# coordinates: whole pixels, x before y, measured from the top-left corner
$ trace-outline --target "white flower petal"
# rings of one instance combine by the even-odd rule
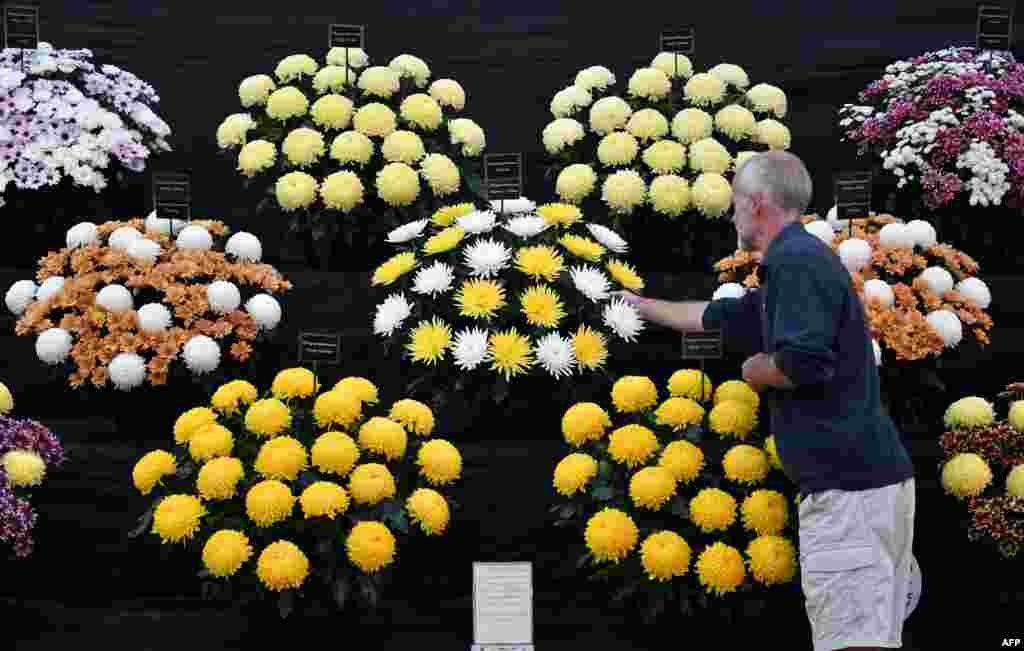
[[[542,217],[536,216],[521,216],[512,219],[502,226],[503,228],[522,238],[528,238],[536,236],[551,226]]]
[[[464,229],[467,234],[476,235],[489,232],[494,229],[496,222],[496,217],[493,212],[476,211],[461,217],[457,220],[458,225]]]
[[[382,335],[391,336],[411,314],[412,306],[402,293],[391,295],[377,307],[374,323],[374,333]]]
[[[130,390],[141,385],[145,377],[146,371],[146,362],[140,355],[133,353],[121,353],[112,359],[107,369],[110,380],[116,388],[123,391]]]
[[[197,335],[188,340],[183,348],[183,358],[190,371],[195,374],[201,375],[215,370],[220,365],[221,351],[216,341],[209,337],[202,335]]]
[[[637,336],[644,328],[644,324],[636,308],[621,299],[615,299],[605,307],[603,315],[603,322],[618,336],[625,341],[634,342]]]
[[[415,276],[412,291],[421,294],[427,294],[434,296],[447,292],[452,286],[454,279],[454,269],[450,266],[439,261],[428,267],[419,270]]]
[[[570,276],[576,288],[590,300],[594,302],[598,302],[607,299],[610,293],[611,284],[608,278],[603,272],[596,268],[591,266],[584,266],[570,268]]]
[[[455,365],[462,370],[469,371],[490,360],[491,356],[488,346],[489,336],[487,330],[480,328],[470,328],[457,333],[452,347],[452,352]]]
[[[628,251],[628,243],[615,231],[600,224],[587,223],[586,226],[590,232],[598,242],[610,250],[618,254],[624,253]]]
[[[430,219],[424,219],[408,223],[393,230],[389,234],[387,240],[390,243],[403,243],[420,236],[429,223]]]
[[[483,278],[495,277],[511,263],[512,251],[502,243],[492,239],[476,240],[463,250],[464,263],[470,270],[470,275],[474,277]]]
[[[570,376],[576,367],[576,360],[574,348],[571,340],[566,337],[562,337],[559,333],[555,332],[544,336],[536,342],[535,351],[537,362],[550,374],[556,378]]]

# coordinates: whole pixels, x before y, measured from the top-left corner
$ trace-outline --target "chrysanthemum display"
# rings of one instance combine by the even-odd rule
[[[151,86],[131,73],[114,66],[94,63],[89,49],[63,50],[41,42],[37,50],[5,49],[0,52],[0,89],[4,98],[0,103],[0,195],[15,189],[32,191],[49,186],[59,186],[66,179],[75,186],[102,191],[117,174],[143,172],[151,154],[171,149],[166,140],[171,132],[169,126],[153,111],[160,98]]]
[[[228,381],[213,393],[209,406],[196,406],[182,413],[175,423],[173,445],[146,453],[135,465],[131,480],[141,494],[153,497],[152,507],[143,515],[132,536],[151,533],[164,544],[183,544],[201,561],[205,595],[235,585],[243,598],[276,597],[286,617],[296,594],[305,595],[326,585],[325,597],[343,608],[346,594],[362,594],[373,606],[402,549],[422,536],[439,537],[448,533],[454,501],[448,497],[462,479],[462,457],[455,445],[434,435],[435,416],[429,406],[408,398],[385,404],[370,379],[346,376],[332,387],[322,386],[312,371],[300,367],[279,371],[269,390],[262,394],[247,380]]]
[[[401,223],[429,215],[444,203],[481,200],[481,161],[487,143],[484,130],[464,114],[467,93],[455,79],[435,78],[427,62],[406,53],[395,57],[386,65],[372,65],[368,53],[358,49],[332,48],[321,62],[306,54],[289,55],[278,64],[272,76],[260,74],[243,79],[238,90],[243,111],[227,116],[217,130],[218,145],[249,184],[256,182],[266,186],[268,197],[290,218],[293,231],[310,231],[315,239],[342,233],[352,245],[354,232],[364,234],[370,244]]]
[[[771,594],[771,586],[797,586],[795,489],[780,470],[772,439],[759,419],[760,395],[742,380],[729,380],[716,385],[700,370],[684,369],[675,372],[660,389],[648,376],[622,376],[613,384],[609,404],[577,403],[566,411],[560,426],[570,451],[553,471],[553,487],[562,500],[554,506],[558,526],[572,526],[580,531],[583,555],[576,567],[593,566],[597,576],[618,583],[619,593],[647,594],[652,614],[663,612],[667,603],[681,599],[684,614],[694,605],[708,607],[709,595],[758,600]]]
[[[555,180],[555,190],[562,201],[580,206],[592,221],[618,228],[624,220],[648,211],[667,219],[700,215],[711,219],[726,215],[732,204],[731,179],[738,165],[755,152],[790,148],[791,132],[781,121],[787,114],[787,97],[782,89],[766,83],[751,84],[746,72],[737,65],[721,64],[696,74],[688,57],[661,52],[647,67],[636,70],[622,89],[616,89],[616,75],[599,65],[579,71],[572,85],[556,93],[549,106],[554,119],[542,130],[543,145],[553,161],[548,175]]]
[[[1009,400],[1006,418],[997,416],[994,403],[979,396],[968,396],[955,401],[947,409],[944,420],[946,430],[941,439],[944,460],[939,464],[938,472],[944,491],[966,509],[966,524],[968,539],[995,548],[1004,558],[1016,558],[1024,547],[1024,428],[1019,415],[1024,408],[1024,385],[1012,383],[1000,397]]]
[[[233,363],[248,362],[258,344],[273,334],[283,315],[277,296],[292,287],[273,266],[260,263],[262,251],[258,238],[243,232],[229,236],[229,228],[219,221],[194,220],[190,223],[158,219],[152,214],[146,219],[79,224],[68,230],[66,246],[41,258],[35,279],[17,281],[6,291],[6,307],[19,318],[16,334],[35,337],[35,350],[40,361],[63,370],[73,388],[89,383],[128,391],[144,384],[165,385],[173,373],[213,382]]]
[[[858,104],[846,104],[839,110],[839,123],[844,139],[857,145],[861,153],[881,160],[882,167],[897,178],[897,187],[914,195],[922,195],[925,206],[934,211],[963,197],[970,206],[1008,205],[1013,208],[1024,206],[1024,66],[1001,54],[968,47],[951,47],[887,65],[883,77],[871,83],[858,95]]]

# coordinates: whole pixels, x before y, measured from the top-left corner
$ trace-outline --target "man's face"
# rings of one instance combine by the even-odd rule
[[[734,209],[733,220],[737,235],[739,249],[745,251],[755,251],[754,217],[755,203],[750,196],[738,193],[734,195]]]

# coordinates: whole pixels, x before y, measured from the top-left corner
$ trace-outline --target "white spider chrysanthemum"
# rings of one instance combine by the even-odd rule
[[[454,281],[454,269],[449,265],[438,261],[430,266],[419,270],[415,276],[412,291],[421,294],[428,294],[432,296],[445,293],[450,290]]]
[[[147,239],[140,239],[130,243],[127,253],[131,258],[144,263],[155,263],[161,253],[161,249],[159,243],[155,241]]]
[[[207,229],[196,225],[189,225],[179,234],[176,241],[177,249],[186,250],[207,251],[211,249],[213,245],[213,240],[211,235]]]
[[[476,235],[489,232],[494,229],[496,222],[496,217],[494,213],[490,211],[475,211],[467,215],[457,218],[457,224],[469,235]]]
[[[605,306],[603,314],[603,322],[622,339],[628,342],[634,342],[637,336],[644,328],[644,323],[635,307],[621,299],[614,299]]]
[[[535,211],[537,203],[525,197],[521,197],[517,199],[503,200],[495,200],[491,201],[492,210],[495,212],[501,212],[505,214],[510,214],[531,213]]]
[[[873,254],[870,243],[865,240],[857,238],[851,238],[841,243],[838,249],[838,254],[844,266],[852,273],[860,272],[870,261]]]
[[[121,353],[114,357],[108,366],[108,374],[111,381],[117,389],[124,391],[130,390],[141,385],[145,377],[146,371],[146,362],[140,355],[133,353]]]
[[[949,348],[957,346],[961,341],[963,337],[963,329],[962,324],[958,316],[953,312],[946,310],[938,310],[928,314],[926,318],[928,323],[943,339],[945,347]]]
[[[252,262],[260,262],[262,255],[262,246],[260,240],[255,235],[245,232],[238,232],[231,236],[228,240],[225,246],[225,253],[232,255],[241,260]]]
[[[571,375],[576,365],[576,359],[572,341],[556,332],[552,332],[537,341],[535,351],[537,363],[556,379]]]
[[[125,226],[118,228],[109,236],[108,243],[111,248],[117,250],[127,252],[131,244],[135,241],[144,237],[142,233],[132,227]]]
[[[944,267],[933,266],[924,270],[920,275],[934,293],[941,298],[949,291],[953,289],[955,281],[952,275]]]
[[[111,312],[118,313],[125,312],[133,309],[134,305],[134,301],[131,292],[123,286],[118,284],[113,284],[105,287],[97,294],[95,300],[96,304]]]
[[[490,354],[488,348],[489,335],[487,330],[482,328],[470,328],[457,333],[451,349],[455,365],[462,370],[469,371],[490,360]]]
[[[470,276],[481,278],[490,278],[495,277],[511,263],[512,251],[506,245],[492,239],[476,240],[463,250],[464,263],[470,270]]]
[[[374,334],[391,336],[412,313],[412,306],[402,293],[390,295],[377,307],[374,319]]]
[[[245,307],[246,311],[250,314],[260,329],[273,330],[281,320],[282,312],[280,304],[274,297],[267,294],[258,294],[249,299]]]
[[[746,288],[738,283],[732,282],[730,283],[726,283],[717,288],[713,294],[712,301],[724,298],[742,298],[746,293]]]
[[[30,280],[19,280],[12,284],[5,296],[5,303],[8,309],[14,314],[20,316],[34,300],[38,289],[36,283]]]
[[[67,230],[66,243],[67,247],[72,249],[98,243],[99,240],[96,225],[90,222],[82,222]]]
[[[990,306],[992,298],[990,290],[986,284],[978,278],[974,277],[969,277],[957,284],[954,288],[966,299],[972,301],[982,309],[986,309]]]
[[[183,347],[183,357],[187,366],[192,373],[200,375],[214,370],[220,365],[221,351],[216,341],[204,335],[197,335],[189,339]]]
[[[66,330],[59,328],[51,328],[39,334],[35,346],[37,357],[43,362],[50,365],[58,364],[65,361],[72,347],[72,336]]]
[[[231,312],[237,309],[241,303],[241,295],[237,286],[231,282],[225,281],[216,281],[207,286],[207,300],[212,310],[217,313],[224,314]]]
[[[542,217],[536,216],[522,216],[511,219],[502,227],[521,238],[527,238],[534,237],[551,226]]]
[[[570,276],[576,288],[585,296],[593,302],[597,302],[608,298],[610,291],[610,282],[607,276],[597,268],[590,266],[570,268]]]
[[[145,228],[148,233],[155,233],[167,235],[171,234],[175,235],[180,233],[184,228],[188,226],[188,222],[184,220],[162,218],[158,218],[155,211],[149,214],[145,221]]]
[[[406,242],[420,236],[429,223],[430,219],[423,219],[405,224],[391,231],[387,238],[387,242],[396,244]]]
[[[44,281],[40,286],[36,294],[36,301],[44,302],[54,297],[62,290],[65,283],[64,277],[60,276],[51,276]]]
[[[172,315],[169,309],[161,303],[148,303],[137,310],[137,321],[140,330],[147,334],[159,334],[164,332],[170,327],[172,320]]]
[[[610,250],[618,254],[622,254],[628,252],[628,243],[617,233],[613,230],[600,224],[587,223],[586,227],[598,242]]]

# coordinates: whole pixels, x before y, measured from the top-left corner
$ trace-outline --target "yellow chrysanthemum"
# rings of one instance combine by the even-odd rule
[[[251,177],[272,167],[276,161],[277,155],[277,149],[275,144],[265,140],[255,140],[244,145],[239,151],[237,168],[244,176]]]
[[[516,268],[536,280],[555,281],[564,268],[563,258],[553,247],[541,245],[521,248],[516,255]]]
[[[644,98],[655,101],[665,99],[671,91],[671,82],[667,72],[655,67],[637,69],[631,77],[628,83],[628,91],[631,96]]]
[[[748,384],[744,381],[740,380],[728,380],[717,387],[714,392],[713,401],[716,405],[724,401],[731,400],[742,402],[748,404],[752,409],[757,410],[760,405],[760,395]]]
[[[476,207],[471,203],[462,203],[440,208],[432,215],[431,220],[434,225],[444,228],[451,226],[461,217],[465,216],[475,211]]]
[[[302,54],[297,54],[288,56],[281,60],[275,69],[275,75],[278,77],[279,81],[286,82],[306,76],[313,76],[319,68],[319,64],[313,58],[308,55]]]
[[[379,266],[375,271],[371,281],[373,286],[382,285],[389,285],[395,282],[398,278],[414,269],[416,265],[416,261],[415,254],[411,252],[405,252],[394,256]]]
[[[705,466],[705,457],[701,448],[688,441],[681,440],[671,442],[664,448],[659,459],[659,465],[669,470],[679,483],[688,483],[697,477]]]
[[[733,592],[742,584],[746,576],[746,570],[743,558],[738,550],[733,547],[717,541],[701,552],[696,563],[700,583],[710,593],[714,593],[720,596]]]
[[[436,130],[443,123],[443,112],[437,101],[429,95],[418,93],[409,96],[403,101],[400,107],[401,117],[409,124],[429,132]]]
[[[723,436],[730,436],[743,440],[753,431],[757,423],[756,411],[747,403],[734,400],[724,400],[713,407],[709,415],[709,423],[712,431]]]
[[[8,482],[14,487],[28,487],[40,484],[45,476],[46,464],[43,458],[35,451],[24,449],[17,449],[5,453],[0,459],[0,465],[6,473]]]
[[[226,529],[215,532],[205,543],[202,553],[203,566],[215,577],[224,578],[232,576],[251,558],[253,551],[248,538],[244,533],[235,530]]]
[[[334,139],[330,151],[330,157],[343,165],[355,164],[360,165],[366,165],[372,159],[376,146],[369,137],[356,131],[347,131],[340,134]]]
[[[944,490],[958,498],[975,497],[981,494],[992,481],[993,477],[991,470],[985,459],[975,453],[958,453],[944,464],[941,479]]]
[[[385,138],[381,147],[381,151],[385,159],[389,162],[398,162],[410,165],[419,161],[426,155],[426,150],[422,139],[413,131],[399,130],[390,134]]]
[[[520,297],[521,310],[529,324],[549,328],[557,328],[560,322],[566,315],[565,309],[559,296],[553,289],[544,285],[529,287]]]
[[[632,114],[625,129],[642,143],[654,141],[664,137],[669,133],[670,127],[668,119],[659,111],[652,108],[640,110]]]
[[[610,167],[629,165],[634,161],[639,151],[639,142],[632,134],[620,131],[615,131],[603,137],[597,147],[597,158],[604,165]]]
[[[773,535],[759,537],[752,541],[747,548],[748,565],[753,578],[765,585],[775,585],[792,581],[796,575],[796,552],[792,543],[784,537]]]
[[[180,543],[192,538],[199,528],[201,518],[207,513],[199,498],[191,495],[178,494],[168,496],[161,500],[153,514],[153,523],[152,532],[158,535],[164,543]]]
[[[377,173],[376,180],[377,196],[390,206],[397,207],[405,207],[410,205],[419,197],[421,188],[418,174],[415,169],[403,163],[388,163]]]
[[[638,424],[629,424],[617,429],[610,434],[608,451],[613,460],[630,468],[639,466],[647,462],[656,452],[659,444],[655,433],[648,428]]]
[[[505,376],[506,380],[512,379],[511,377],[525,373],[532,367],[535,361],[532,355],[532,349],[530,339],[526,336],[518,333],[514,327],[508,330],[491,334],[488,339],[488,352],[491,362],[490,369]]]
[[[297,439],[287,436],[281,436],[272,439],[263,444],[257,456],[254,466],[255,470],[266,479],[273,479],[295,481],[299,473],[308,467],[308,456],[305,447]]]
[[[620,413],[634,413],[643,411],[657,404],[658,398],[657,387],[650,378],[643,376],[624,376],[614,383],[611,393],[613,404]]]
[[[656,423],[659,425],[670,426],[675,432],[702,423],[705,413],[704,408],[694,400],[687,398],[672,397],[664,401],[655,411]]]
[[[563,168],[556,180],[556,192],[563,201],[574,203],[578,203],[591,194],[596,186],[598,176],[588,164],[576,163]]]
[[[344,91],[350,83],[355,83],[358,77],[357,73],[349,67],[344,65],[327,65],[320,69],[314,77],[313,82],[314,89],[317,93],[322,95],[329,92],[339,93]]]
[[[697,106],[708,106],[720,103],[724,97],[726,89],[725,83],[715,76],[707,73],[697,73],[690,78],[684,88],[685,97],[693,104]]]
[[[588,520],[585,532],[585,542],[590,552],[598,562],[607,561],[618,562],[624,559],[637,545],[639,534],[638,528],[631,518],[624,512],[618,509],[604,508]]]
[[[271,390],[274,397],[282,400],[294,398],[305,398],[310,396],[318,390],[319,384],[313,372],[304,368],[291,368],[280,371],[275,377],[272,383]]]
[[[981,428],[990,426],[995,421],[995,414],[993,404],[980,397],[973,396],[960,399],[952,403],[947,409],[944,415],[944,422],[947,427],[954,430],[963,429]]]
[[[292,165],[303,168],[311,166],[323,156],[326,150],[326,146],[323,136],[316,130],[303,127],[292,130],[285,138],[281,146],[282,151]]]
[[[309,573],[309,560],[298,546],[288,541],[280,540],[267,546],[260,554],[257,560],[257,575],[262,584],[269,590],[278,592],[286,590],[292,590],[301,587]]]
[[[226,500],[234,497],[239,483],[244,477],[244,468],[240,459],[232,457],[223,456],[212,459],[204,464],[198,474],[196,484],[197,490],[204,499],[211,500]]]
[[[737,513],[737,504],[734,497],[721,489],[713,488],[704,488],[690,502],[689,507],[690,519],[706,533],[727,529],[735,522]]]
[[[420,527],[422,531],[428,535],[438,535],[443,534],[447,527],[450,517],[450,511],[447,501],[439,492],[428,488],[419,488],[410,495],[406,502],[406,508],[411,520]]]
[[[175,441],[179,444],[186,444],[191,438],[194,433],[201,427],[209,423],[213,423],[217,421],[217,413],[206,407],[197,407],[188,410],[179,416],[175,423],[174,429]]]
[[[553,485],[558,493],[567,497],[571,497],[578,492],[583,491],[588,483],[596,476],[598,469],[597,461],[589,455],[582,453],[571,453],[561,460],[555,467],[553,478]]]
[[[321,472],[337,474],[341,476],[348,474],[358,461],[360,457],[360,451],[354,439],[343,432],[329,431],[318,437],[311,449],[311,464]]]
[[[784,150],[789,149],[791,142],[791,133],[788,127],[774,119],[769,119],[760,120],[756,126],[754,134],[754,140],[759,143],[767,146],[771,150]]]
[[[1024,432],[1024,400],[1016,400],[1010,403],[1008,414],[1008,421],[1011,426],[1019,432]]]
[[[642,290],[645,285],[644,281],[634,268],[627,263],[616,260],[610,260],[606,265],[606,269],[614,280],[621,286],[632,291],[637,291]]]
[[[709,400],[713,395],[713,385],[709,377],[701,371],[693,369],[682,369],[673,373],[668,382],[668,388],[671,396],[688,398],[699,401]]]
[[[446,252],[453,249],[461,243],[465,236],[465,231],[461,226],[455,225],[446,228],[428,239],[423,246],[423,251],[424,255],[433,255]]]
[[[723,216],[732,204],[732,187],[728,180],[720,174],[712,173],[701,173],[691,186],[691,198],[694,204],[705,216],[713,218]]]
[[[656,212],[672,217],[679,217],[688,211],[692,206],[691,200],[690,185],[686,178],[673,174],[663,174],[652,180],[649,192],[652,207]]]
[[[394,536],[383,523],[372,521],[360,521],[352,528],[346,540],[346,546],[348,557],[353,564],[363,571],[369,573],[374,573],[392,563],[395,557],[396,543]]]
[[[573,404],[564,414],[561,422],[563,436],[568,444],[578,447],[589,441],[600,440],[605,434],[607,429],[612,425],[609,415],[600,405],[590,402]]]
[[[685,55],[666,52],[660,52],[651,63],[651,67],[657,68],[663,71],[671,78],[689,78],[693,73],[692,61]]]
[[[642,566],[650,580],[664,582],[671,581],[674,577],[684,576],[689,570],[692,552],[688,543],[676,533],[671,531],[659,531],[649,535],[642,544],[640,552]]]
[[[784,118],[787,112],[787,98],[784,92],[779,88],[770,84],[759,83],[746,92],[746,99],[754,109],[763,113],[772,112],[777,118]]]
[[[293,510],[296,499],[287,485],[277,480],[264,480],[251,487],[246,495],[246,511],[249,518],[259,527],[269,527],[290,517]]]
[[[637,172],[631,169],[624,169],[607,176],[602,186],[602,200],[614,213],[630,215],[634,209],[644,204],[648,198],[648,187],[643,177]]]
[[[225,415],[237,414],[243,404],[248,405],[255,401],[258,397],[258,390],[254,385],[244,380],[234,380],[224,384],[216,390],[211,398],[211,406]]]
[[[359,428],[358,441],[361,448],[375,453],[384,455],[388,460],[397,460],[404,456],[408,440],[406,431],[401,424],[388,418],[380,417],[372,417]]]
[[[658,174],[665,174],[678,172],[682,170],[686,163],[686,147],[678,142],[670,140],[659,140],[645,149],[642,155],[643,162],[654,172]]]
[[[290,86],[286,86],[273,91],[267,99],[266,110],[268,117],[283,122],[289,119],[305,115],[309,107],[309,102],[305,95],[297,88]]]
[[[594,370],[602,367],[607,360],[608,356],[607,340],[602,334],[582,324],[572,338],[573,348],[577,363],[581,370]]]
[[[757,119],[750,110],[736,104],[731,104],[719,110],[715,116],[715,127],[735,141],[743,140],[751,137],[756,129]]]
[[[453,194],[460,189],[462,180],[459,168],[451,158],[442,154],[433,153],[425,156],[420,164],[420,173],[426,180],[431,189],[436,196],[441,197]]]
[[[435,419],[431,408],[424,403],[411,399],[404,399],[393,403],[389,413],[389,418],[401,423],[406,429],[420,436],[429,436],[433,431],[435,424]]]
[[[706,138],[689,145],[689,159],[690,165],[693,170],[707,173],[722,174],[730,169],[733,161],[729,151],[720,143],[713,138]]]
[[[309,485],[300,496],[299,500],[306,518],[325,517],[333,520],[337,514],[345,513],[348,509],[350,500],[348,494],[343,487],[335,483],[327,481],[318,481]]]
[[[248,108],[255,105],[263,105],[272,91],[276,89],[276,84],[273,79],[268,75],[255,75],[247,78],[240,83],[238,93],[242,106]]]
[[[576,206],[571,204],[557,203],[550,203],[541,206],[536,209],[537,215],[543,218],[546,223],[563,227],[568,227],[579,222],[583,216],[581,210]]]
[[[599,262],[606,251],[605,247],[589,238],[568,234],[559,239],[559,243],[567,250],[575,256],[594,262]]]
[[[1020,498],[1024,498],[1024,464],[1020,464],[1011,469],[1006,478],[1006,494],[1011,497]]]
[[[354,111],[354,105],[350,99],[341,95],[329,94],[320,98],[311,106],[310,113],[314,123],[321,128],[336,130],[346,129],[350,125]]]
[[[347,392],[332,389],[321,394],[315,399],[313,414],[318,427],[328,427],[335,424],[347,427],[354,424],[362,418],[362,404],[357,396]]]
[[[767,437],[764,443],[764,447],[765,451],[768,456],[770,466],[775,469],[782,470],[782,465],[778,453],[774,436]]]
[[[766,453],[759,448],[749,445],[736,445],[727,452],[723,459],[723,467],[726,478],[732,481],[745,484],[754,484],[762,481],[766,478],[769,471],[769,461]]]
[[[148,495],[164,477],[176,473],[177,469],[174,455],[164,450],[154,450],[143,456],[134,466],[132,476],[134,485],[142,495]]]
[[[443,359],[451,343],[451,328],[436,317],[431,321],[422,321],[412,331],[409,342],[406,346],[412,360],[428,364],[433,364]]]
[[[490,280],[473,279],[464,281],[455,296],[455,303],[459,306],[461,316],[488,319],[494,317],[501,308],[507,305],[505,290],[498,282]]]
[[[675,138],[684,145],[688,145],[700,140],[711,136],[713,132],[713,118],[709,113],[697,108],[686,108],[676,114],[672,122],[672,133]]]
[[[395,479],[390,470],[385,465],[378,463],[365,463],[357,466],[353,469],[349,479],[349,492],[356,503],[364,505],[375,505],[386,499],[394,497],[397,491]]]
[[[376,405],[379,401],[379,389],[372,381],[366,378],[357,376],[348,376],[339,380],[332,389],[354,397],[362,403]]]
[[[650,466],[637,471],[630,480],[629,489],[632,500],[638,507],[656,510],[661,509],[675,493],[677,485],[676,479],[671,471],[661,466]]]
[[[782,532],[788,522],[789,517],[788,504],[785,496],[775,490],[758,489],[745,498],[740,509],[743,525],[748,530],[756,532],[760,536],[776,535]]]
[[[354,129],[366,136],[383,138],[389,135],[397,129],[397,118],[393,110],[382,103],[369,103],[357,110],[352,121]]]
[[[294,171],[285,174],[279,178],[275,186],[275,195],[280,206],[284,211],[289,212],[310,207],[315,202],[319,188],[319,184],[313,176],[301,171]]]
[[[255,434],[270,437],[276,436],[290,428],[292,423],[292,415],[290,410],[282,401],[273,398],[256,401],[246,410],[245,421],[245,428]]]
[[[457,448],[448,441],[441,439],[435,439],[425,443],[419,450],[416,461],[420,474],[434,485],[442,485],[450,483],[460,478],[462,467],[462,458]]]
[[[218,423],[208,423],[197,430],[193,435],[188,444],[190,456],[197,462],[204,462],[219,456],[230,456],[234,448],[234,435],[230,430]]]

